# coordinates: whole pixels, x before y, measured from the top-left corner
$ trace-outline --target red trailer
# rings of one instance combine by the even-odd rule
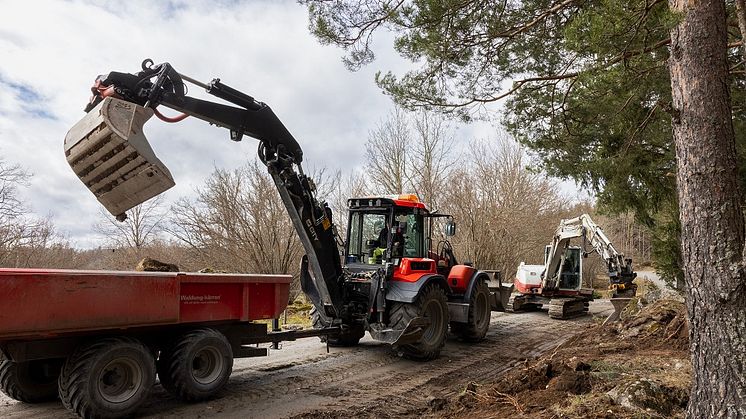
[[[10,269],[0,269],[0,388],[12,398],[31,403],[60,398],[65,406],[82,417],[125,417],[136,410],[148,394],[157,374],[162,385],[175,396],[188,401],[202,400],[211,397],[224,386],[231,372],[234,358],[267,355],[267,349],[248,345],[265,342],[273,342],[332,332],[334,330],[269,333],[265,323],[253,323],[254,320],[278,318],[287,306],[291,277],[286,275],[225,274]]]

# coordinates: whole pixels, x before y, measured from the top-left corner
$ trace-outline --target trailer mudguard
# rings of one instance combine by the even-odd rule
[[[416,281],[412,282],[398,281],[388,281],[385,298],[388,300],[406,303],[410,303],[414,302],[421,289],[431,283],[435,283],[448,292],[447,282],[443,276],[438,274],[425,274]]]

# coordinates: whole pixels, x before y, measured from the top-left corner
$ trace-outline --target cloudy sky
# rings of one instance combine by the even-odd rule
[[[102,243],[91,228],[100,216],[98,203],[73,174],[64,157],[62,149],[65,132],[81,118],[95,76],[112,71],[136,72],[144,58],[152,58],[156,63],[168,61],[180,72],[206,82],[215,77],[269,104],[303,147],[306,159],[312,166],[348,170],[362,166],[368,131],[387,116],[393,105],[372,82],[376,70],[405,71],[411,64],[398,57],[385,33],[377,37],[377,61],[358,72],[349,72],[341,62],[342,50],[321,45],[309,34],[306,9],[292,1],[111,1],[30,1],[0,0],[0,155],[8,163],[20,164],[34,175],[23,195],[36,214],[51,216],[59,230],[79,246],[92,247]],[[165,194],[168,202],[192,193],[216,167],[233,169],[255,155],[257,142],[248,137],[238,144],[228,141],[228,132],[190,118],[177,125],[159,123],[155,118],[145,127],[150,143],[172,173],[178,185]],[[494,137],[495,128],[486,123],[456,127],[458,139]],[[194,86],[191,93],[200,96]]]

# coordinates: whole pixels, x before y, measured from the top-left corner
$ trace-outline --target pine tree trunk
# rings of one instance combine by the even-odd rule
[[[744,222],[738,183],[735,138],[732,122],[726,54],[727,42],[725,1],[668,0],[672,9],[681,14],[681,21],[671,32],[671,49],[670,70],[674,111],[673,128],[678,168],[677,183],[682,231],[681,243],[686,285],[694,379],[688,411],[689,418],[746,417],[746,275],[743,268]]]

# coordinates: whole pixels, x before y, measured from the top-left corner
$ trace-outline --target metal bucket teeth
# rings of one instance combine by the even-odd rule
[[[153,110],[125,101],[109,97],[104,100],[68,131],[65,140],[65,155],[73,171],[111,214],[117,216],[174,186],[174,180],[165,165],[156,157],[143,132],[142,127],[153,114]]]

